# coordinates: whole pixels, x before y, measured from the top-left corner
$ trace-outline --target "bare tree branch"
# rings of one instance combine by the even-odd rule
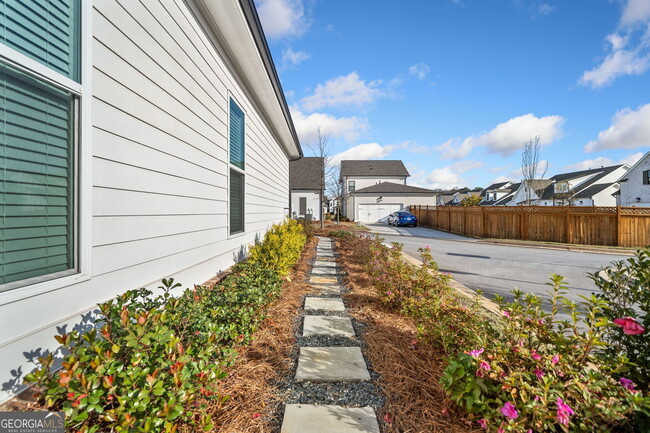
[[[523,179],[525,185],[526,197],[526,204],[529,205],[531,204],[533,192],[538,192],[533,190],[533,182],[531,181],[542,179],[546,173],[549,164],[545,162],[543,171],[540,166],[540,137],[539,135],[524,143],[524,148],[522,152],[522,158],[521,167]]]
[[[316,137],[313,142],[307,145],[314,154],[314,155],[323,159],[323,163],[321,169],[320,205],[320,228],[324,229],[324,219],[323,210],[324,196],[328,183],[328,181],[331,177],[334,169],[330,164],[332,160],[332,147],[329,141],[330,136],[327,132],[322,130],[321,125],[317,125],[316,131],[317,133]]]

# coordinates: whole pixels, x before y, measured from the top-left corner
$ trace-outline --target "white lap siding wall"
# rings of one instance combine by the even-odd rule
[[[57,345],[52,337],[61,329],[72,330],[95,305],[127,290],[142,287],[157,287],[161,278],[172,276],[186,287],[204,282],[233,263],[240,253],[272,224],[282,221],[288,211],[289,190],[288,183],[289,158],[260,112],[251,91],[243,87],[231,64],[183,0],[172,0],[139,2],[130,0],[94,0],[92,4],[92,95],[82,95],[91,99],[92,123],[89,141],[80,143],[81,152],[91,152],[92,162],[84,176],[92,184],[90,196],[92,216],[80,223],[91,232],[89,276],[77,282],[23,298],[9,293],[0,300],[0,402],[17,392],[23,376],[33,368],[23,353],[55,349]],[[245,113],[245,232],[229,236],[228,221],[229,180],[228,131],[229,100],[231,96]]]

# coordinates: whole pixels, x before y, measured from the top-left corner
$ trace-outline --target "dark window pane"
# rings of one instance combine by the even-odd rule
[[[244,188],[244,175],[235,170],[230,169],[230,232],[231,234],[245,231],[244,230],[244,205],[245,201]]]

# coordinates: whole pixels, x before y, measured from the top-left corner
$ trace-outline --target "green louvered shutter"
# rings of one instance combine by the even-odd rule
[[[69,271],[75,269],[74,208],[74,96],[0,64],[0,285],[41,276]]]
[[[244,186],[245,180],[243,174],[235,170],[231,169],[230,172],[230,232],[231,234],[245,231],[244,230]]]
[[[80,0],[0,0],[0,42],[73,80],[80,82]]]
[[[245,132],[244,128],[245,122],[243,111],[239,108],[235,102],[231,98],[230,103],[230,163],[243,170],[245,161]]]

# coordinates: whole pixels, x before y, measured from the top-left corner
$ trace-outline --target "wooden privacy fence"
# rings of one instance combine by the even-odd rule
[[[622,207],[542,206],[446,206],[440,207],[415,205],[408,208],[416,215],[419,224],[456,233],[475,237],[528,240],[577,244],[634,247],[650,246],[650,208]]]

